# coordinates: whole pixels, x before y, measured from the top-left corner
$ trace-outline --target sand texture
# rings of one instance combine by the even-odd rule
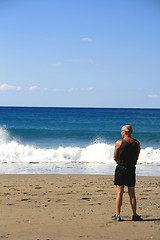
[[[121,215],[124,221],[118,222],[112,221],[111,217],[115,211],[115,204],[116,190],[113,184],[113,176],[84,175],[12,175],[0,175],[0,239],[19,240],[87,240],[102,239],[109,240],[111,239],[116,240],[120,239],[125,240],[160,240],[160,177],[137,177],[137,182],[136,191],[138,212],[144,220],[141,222],[135,222],[131,221],[132,214],[129,202],[129,198],[127,192],[127,187],[125,190]]]

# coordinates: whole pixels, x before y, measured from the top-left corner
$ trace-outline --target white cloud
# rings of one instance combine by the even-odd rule
[[[82,37],[82,41],[87,42],[92,42],[92,38],[88,37],[84,37],[83,39]]]
[[[52,88],[48,89],[50,88],[41,88],[35,85],[32,86],[27,89],[30,91],[38,91],[36,90],[46,91],[61,92],[79,92],[84,91],[89,92],[93,90],[93,87],[80,87],[82,88],[71,87],[67,89],[63,88],[65,89],[61,88],[56,88],[50,89]]]
[[[48,91],[48,87],[47,89],[46,87],[42,90],[47,91]]]
[[[68,89],[69,92],[77,91],[77,89],[73,88]]]
[[[13,90],[17,91],[21,90],[21,87],[19,86],[9,85],[5,83],[3,84],[1,84],[0,87],[0,91],[8,91]]]
[[[53,92],[57,92],[60,91],[56,88],[55,88],[51,90],[53,90]]]
[[[27,90],[31,91],[34,91],[38,89],[38,86],[34,85],[28,88],[30,89]]]
[[[93,87],[90,87],[86,88],[81,88],[82,91],[92,91],[93,89]]]
[[[160,95],[158,94],[149,94],[148,96],[149,98],[158,99],[160,98]]]
[[[59,61],[55,63],[52,63],[53,68],[54,67],[58,67],[62,66],[62,62]]]
[[[85,88],[72,88],[68,89],[69,92],[78,91],[92,91],[94,89],[92,87],[89,87]]]
[[[73,59],[69,62],[75,63],[79,63],[81,61],[78,59]]]

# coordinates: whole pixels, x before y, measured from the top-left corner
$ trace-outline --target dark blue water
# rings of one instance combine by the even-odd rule
[[[114,143],[120,136],[120,130],[123,125],[128,124],[132,124],[134,131],[134,137],[138,138],[141,143],[142,147],[151,146],[156,148],[160,146],[160,109],[108,109],[86,108],[42,108],[0,107],[0,127],[6,127],[11,136],[20,139],[23,143],[31,142],[38,145],[44,146],[52,144],[58,146],[59,144],[67,146],[68,144],[73,145],[84,146],[97,139],[100,139],[109,143]]]

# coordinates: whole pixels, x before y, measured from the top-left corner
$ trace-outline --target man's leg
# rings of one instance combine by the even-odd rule
[[[117,185],[117,189],[116,204],[116,214],[117,216],[121,214],[120,213],[122,204],[124,189],[124,186],[121,186]]]
[[[128,187],[128,193],[130,198],[130,202],[133,213],[133,215],[136,215],[136,209],[137,205],[135,193],[135,187]]]

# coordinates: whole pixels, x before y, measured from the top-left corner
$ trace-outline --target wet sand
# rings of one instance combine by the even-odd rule
[[[124,221],[118,222],[112,221],[111,217],[115,211],[115,204],[116,190],[113,184],[113,176],[84,175],[12,175],[0,175],[0,239],[19,240],[92,240],[96,239],[115,240],[121,239],[126,240],[159,240],[160,228],[160,177],[137,177],[136,193],[137,197],[137,211],[143,218],[143,222],[131,222],[132,213],[129,202],[129,198],[127,192],[127,187],[125,190],[121,216]]]

